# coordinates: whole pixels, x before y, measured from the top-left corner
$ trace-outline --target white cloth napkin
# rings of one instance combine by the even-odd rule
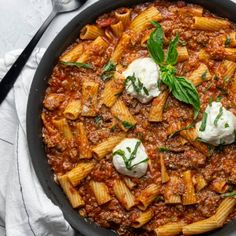
[[[7,98],[0,106],[0,235],[15,236],[70,236],[75,234],[70,225],[66,222],[60,209],[49,200],[45,194],[35,174],[28,151],[26,136],[26,108],[30,86],[36,69],[41,58],[44,53],[45,49],[35,49],[30,59],[18,79],[14,87],[10,92]],[[16,50],[6,54],[4,58],[0,60],[0,80],[22,51]]]

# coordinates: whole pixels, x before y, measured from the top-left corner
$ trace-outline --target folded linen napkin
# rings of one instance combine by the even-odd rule
[[[70,236],[75,234],[70,225],[66,222],[60,209],[52,203],[45,194],[35,174],[28,151],[26,136],[26,110],[29,90],[35,71],[42,56],[46,50],[37,48],[32,54],[27,64],[18,79],[14,87],[10,92],[7,98],[0,106],[0,235],[15,236]],[[0,80],[22,51],[16,50],[6,54],[4,58],[0,60]]]

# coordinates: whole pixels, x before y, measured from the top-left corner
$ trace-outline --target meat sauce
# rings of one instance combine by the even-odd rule
[[[235,144],[215,148],[210,157],[206,157],[189,143],[184,141],[178,134],[170,138],[167,131],[169,126],[178,121],[185,123],[193,122],[193,111],[191,107],[176,100],[173,96],[169,96],[164,109],[163,121],[159,123],[148,123],[148,115],[152,103],[142,104],[124,91],[120,97],[137,121],[136,127],[127,133],[126,137],[140,139],[145,147],[151,163],[146,175],[140,179],[130,178],[136,184],[132,192],[136,197],[149,184],[154,183],[159,186],[159,196],[149,207],[154,213],[153,218],[140,229],[135,229],[130,226],[137,216],[138,208],[134,207],[131,211],[125,210],[114,196],[112,187],[114,179],[123,179],[124,177],[115,170],[112,164],[112,154],[108,155],[99,162],[94,158],[96,165],[90,175],[79,185],[78,189],[86,205],[78,210],[78,214],[91,219],[101,226],[115,230],[121,235],[132,236],[137,235],[141,236],[154,235],[153,229],[170,222],[181,220],[188,224],[204,219],[213,215],[222,200],[221,195],[214,190],[212,183],[220,179],[226,179],[229,190],[236,186],[236,148]],[[93,66],[94,70],[74,67],[68,67],[59,63],[55,67],[49,79],[44,102],[44,108],[42,114],[44,125],[42,133],[45,144],[48,162],[56,175],[63,175],[75,167],[79,160],[79,150],[76,137],[68,142],[52,123],[52,119],[64,118],[63,112],[70,99],[81,99],[81,88],[82,81],[87,80],[96,81],[99,85],[98,102],[105,84],[101,77],[104,65],[108,62],[118,40],[115,36],[113,41],[109,41],[110,46],[106,51],[105,55],[93,54],[89,60]],[[187,4],[183,2],[176,2],[157,1],[136,6],[132,10],[132,19],[150,5],[154,5],[161,12],[163,19],[160,23],[165,33],[165,38],[168,42],[178,32],[182,43],[186,41],[189,54],[189,60],[177,64],[177,74],[187,77],[201,64],[198,57],[199,51],[203,48],[212,55],[222,57],[222,42],[219,38],[235,30],[235,26],[232,22],[230,27],[214,32],[191,29],[194,18],[190,15],[181,15],[172,9],[185,7]],[[161,183],[161,172],[159,158],[159,147],[168,147],[169,151],[164,153],[164,159],[169,175],[182,176],[183,171],[192,170],[192,174],[202,174],[207,182],[207,187],[197,193],[198,204],[189,206],[164,204],[163,196],[167,185]],[[81,122],[85,125],[90,145],[94,146],[109,137],[123,132],[119,127],[113,124],[113,118],[110,109],[98,103],[97,112],[97,117],[79,117],[76,121],[67,120],[73,133],[77,122]],[[215,98],[221,96],[223,105],[236,115],[236,95],[230,91],[231,82],[227,83],[218,79],[203,82],[197,89],[200,97],[201,105],[200,114],[196,122],[202,119],[202,113],[209,103],[211,97]],[[140,40],[145,32],[135,36],[128,28],[126,31],[132,35],[131,45],[124,51],[119,63],[125,68],[135,59],[149,56],[147,48],[140,46]],[[108,187],[113,200],[102,206],[97,205],[96,199],[88,184],[91,179],[104,182]],[[115,20],[114,11],[98,18],[97,25],[102,28],[108,28]],[[184,192],[184,184],[181,180],[177,185],[171,186],[171,192],[182,196]],[[209,59],[206,64],[213,75],[221,61]],[[204,9],[204,16],[217,17]],[[228,219],[232,219],[236,214],[236,208]],[[188,4],[189,8],[197,6]],[[89,40],[85,44],[89,44]]]

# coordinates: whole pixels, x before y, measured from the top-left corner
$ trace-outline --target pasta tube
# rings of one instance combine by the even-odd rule
[[[197,200],[193,183],[192,179],[192,175],[190,170],[183,172],[183,177],[185,188],[185,192],[183,196],[183,205],[192,205],[197,203]]]
[[[113,185],[113,189],[116,197],[119,201],[123,207],[125,207],[126,210],[130,210],[135,204],[135,200],[133,195],[127,187],[123,182],[124,181],[119,180],[115,180]]]
[[[77,208],[83,206],[84,206],[85,203],[84,202],[78,191],[75,189],[68,179],[67,175],[62,175],[64,176],[58,176],[58,180],[63,190],[70,202],[73,208]]]
[[[132,227],[136,228],[139,228],[146,224],[149,220],[150,221],[153,216],[153,214],[152,210],[148,210],[144,212],[140,212],[139,216],[133,221],[132,226]]]
[[[108,154],[112,152],[113,148],[118,144],[124,139],[124,135],[118,135],[120,136],[116,136],[110,137],[106,140],[94,147],[92,150],[95,154],[97,159],[99,160],[103,158]]]
[[[92,153],[87,136],[85,128],[83,123],[82,122],[78,122],[76,126],[77,130],[77,137],[79,145],[79,155],[80,159],[88,159],[92,158]]]
[[[169,223],[165,225],[161,226],[157,227],[159,228],[154,229],[154,231],[156,234],[156,236],[174,236],[178,235],[182,233],[182,230],[185,224],[180,222],[175,222],[177,223]]]
[[[110,201],[111,200],[111,196],[110,196],[108,188],[105,184],[106,183],[98,182],[91,180],[89,184],[95,196],[98,203],[98,205],[102,205]]]
[[[125,126],[124,124],[128,123],[130,125],[135,126],[137,122],[130,112],[129,113],[129,109],[126,106],[122,100],[118,99],[112,107],[111,110],[112,115],[118,119],[121,123],[121,127],[126,131],[128,130]]]
[[[80,34],[80,38],[83,40],[88,39],[93,40],[100,36],[103,36],[104,35],[104,31],[95,25],[87,25],[83,27]]]
[[[68,124],[66,119],[64,117],[63,119],[55,120],[54,118],[52,122],[57,129],[61,132],[66,139],[72,139],[73,137],[72,131],[71,130]]]
[[[202,63],[198,68],[194,71],[193,72],[188,78],[188,80],[190,80],[195,86],[199,86],[201,84],[205,81],[207,81],[211,79],[212,77],[209,70],[208,69],[206,65]]]
[[[140,208],[142,210],[146,210],[149,205],[154,201],[158,194],[159,190],[158,186],[155,184],[151,184],[148,186],[143,190],[141,192],[136,199],[136,200],[138,203],[138,208]]]
[[[115,72],[114,77],[115,78],[109,81],[105,84],[105,88],[101,95],[102,99],[102,103],[106,105],[108,107],[112,107],[117,100],[119,95],[124,89],[125,84],[124,86],[125,79],[119,72]]]
[[[150,26],[150,21],[158,21],[162,20],[162,16],[160,12],[158,11],[156,7],[152,6],[143,11],[131,22],[130,29],[137,33],[139,33],[143,31],[149,24]]]
[[[131,14],[131,10],[128,8],[121,8],[123,9],[119,9],[115,11],[115,16],[117,19],[118,20],[122,22],[124,27],[127,27],[130,22]]]
[[[217,31],[223,28],[228,28],[230,25],[229,21],[225,20],[217,19],[209,17],[201,17],[195,16],[194,19],[194,23],[192,27],[194,29],[202,30],[207,31]]]
[[[169,93],[166,91],[163,92],[163,93],[153,100],[151,108],[149,115],[149,118],[148,118],[150,122],[159,122],[163,120],[163,113],[164,107],[168,97]]]
[[[83,54],[84,50],[84,44],[82,43],[80,43],[78,44],[64,54],[60,59],[60,61],[67,62],[74,62]]]
[[[67,173],[68,178],[72,185],[75,186],[79,185],[82,180],[88,176],[94,167],[96,165],[92,162],[83,162],[81,163],[80,163],[73,169]]]
[[[97,100],[99,84],[95,82],[89,81],[84,81],[82,85],[82,110],[81,115],[83,116],[92,117],[96,116],[97,112]]]
[[[70,120],[76,120],[79,116],[81,112],[81,101],[79,100],[73,100],[75,101],[71,101],[66,107],[63,113],[66,118]]]

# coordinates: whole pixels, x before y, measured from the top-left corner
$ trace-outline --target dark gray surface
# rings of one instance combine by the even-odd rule
[[[42,109],[42,103],[46,88],[48,78],[60,55],[65,49],[69,45],[78,37],[79,32],[83,25],[87,24],[95,20],[100,15],[118,7],[141,3],[147,1],[143,0],[102,0],[94,4],[78,15],[59,33],[50,46],[44,56],[38,68],[33,81],[28,102],[27,119],[27,135],[29,148],[32,160],[36,173],[43,188],[48,197],[57,205],[61,208],[67,221],[76,229],[86,236],[112,236],[116,235],[114,232],[100,228],[93,223],[87,221],[78,215],[77,210],[73,210],[61,189],[53,180],[53,174],[47,162],[41,135],[42,124],[41,121],[40,116]],[[236,22],[236,4],[235,4],[229,0],[193,0],[188,2],[198,3],[221,16],[226,17]],[[236,219],[225,226],[224,228],[212,233],[208,233],[209,236],[236,236]]]

